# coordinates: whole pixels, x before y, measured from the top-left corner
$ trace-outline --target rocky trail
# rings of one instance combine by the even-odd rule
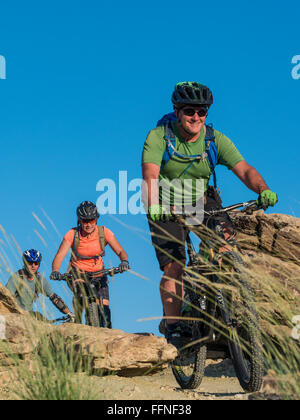
[[[60,354],[62,342],[64,350],[68,356],[90,361],[92,375],[72,373],[83,389],[88,381],[88,392],[93,392],[93,398],[104,400],[227,400],[268,399],[273,394],[278,398],[272,387],[273,376],[265,379],[262,394],[250,395],[244,393],[237,380],[230,360],[208,360],[204,380],[197,390],[183,390],[177,385],[169,365],[177,356],[176,348],[168,344],[164,338],[148,334],[131,334],[118,330],[110,330],[102,328],[94,328],[76,324],[67,324],[55,326],[37,321],[19,308],[15,299],[0,282],[0,321],[5,324],[4,338],[0,339],[0,400],[15,399],[14,388],[18,384],[13,378],[18,365],[31,366],[35,361],[35,355],[51,348],[55,355]],[[300,314],[300,291],[299,287],[300,271],[299,263],[300,253],[300,220],[290,216],[280,215],[266,215],[261,213],[254,216],[240,215],[234,220],[238,234],[237,238],[252,271],[255,275],[253,287],[256,293],[257,306],[262,316],[261,325],[265,335],[271,340],[279,338],[285,342],[289,342],[291,334],[290,320],[286,314]],[[258,282],[259,277],[269,281]]]
[[[93,376],[89,378],[94,392],[95,392],[100,400],[155,400],[153,401],[167,400],[247,400],[252,397],[244,393],[236,378],[230,360],[220,361],[208,360],[204,380],[198,389],[192,390],[183,390],[179,387],[174,378],[170,367],[153,375],[146,376],[122,377],[115,375],[110,375],[101,377]],[[9,377],[2,375],[2,381],[0,372],[0,400],[7,400],[14,399],[13,385]]]
[[[244,393],[237,380],[231,373],[231,361],[208,361],[208,365],[206,369],[206,375],[202,383],[198,389],[194,390],[182,390],[178,385],[174,377],[170,368],[151,376],[145,376],[129,378],[123,378],[114,376],[99,378],[94,378],[95,386],[99,387],[100,396],[106,399],[125,400],[221,400],[246,400],[250,397]]]

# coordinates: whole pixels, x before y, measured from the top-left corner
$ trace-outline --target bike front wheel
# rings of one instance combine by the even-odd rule
[[[232,337],[229,341],[229,348],[232,360],[236,373],[238,379],[242,388],[247,392],[251,393],[260,391],[262,384],[264,371],[262,365],[262,355],[258,343],[257,336],[250,332],[248,340],[251,345],[245,350],[244,344],[242,344],[239,338],[237,330],[233,328],[232,333]]]
[[[97,327],[97,328],[101,327],[101,320],[99,306],[97,303],[98,302],[91,302],[88,304],[87,315],[87,321],[89,326]]]
[[[205,366],[207,354],[207,349],[206,345],[201,345],[197,344],[193,347],[190,347],[186,349],[182,349],[179,354],[179,355],[172,364],[172,369],[175,379],[182,389],[195,389],[199,387],[202,381],[204,376]]]
[[[236,373],[238,379],[244,391],[251,393],[260,391],[262,385],[264,372],[263,361],[263,350],[262,341],[259,324],[259,317],[256,311],[255,306],[254,292],[247,282],[241,279],[241,298],[240,302],[233,306],[233,315],[234,323],[229,329],[229,335],[228,344],[231,357]]]

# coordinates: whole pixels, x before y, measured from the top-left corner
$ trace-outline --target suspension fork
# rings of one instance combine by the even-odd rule
[[[221,316],[226,326],[232,326],[232,321],[231,312],[229,308],[229,305],[225,296],[224,295],[223,291],[221,289],[217,289],[215,294],[216,296],[216,301],[218,306],[220,310]],[[216,275],[213,275],[216,279],[215,283],[218,283],[218,279]]]
[[[222,290],[217,288],[214,292],[215,296],[215,300],[216,304],[211,315],[216,316],[216,312],[217,306],[220,310],[221,316],[226,326],[232,326],[232,321],[231,312],[226,298]],[[220,258],[222,254],[216,253],[213,247],[208,243],[202,250],[203,252],[203,256],[206,262],[211,262],[212,266],[216,267],[216,270],[221,270]],[[213,274],[211,278],[212,283],[216,284],[221,283],[217,275]]]

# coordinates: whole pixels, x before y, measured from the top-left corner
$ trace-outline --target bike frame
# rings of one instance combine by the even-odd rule
[[[222,289],[232,292],[231,288],[225,286],[219,279],[217,274],[211,274],[210,276],[206,276],[212,285],[216,285],[212,296],[207,301],[207,305],[205,309],[203,307],[203,318],[198,318],[201,323],[202,331],[200,331],[202,336],[201,343],[210,344],[216,342],[216,331],[223,333],[219,329],[216,323],[217,316],[219,311],[224,324],[220,327],[234,327],[235,323],[231,315],[230,305],[232,300],[232,294],[229,301],[228,300],[221,289],[217,287],[218,284],[222,285]],[[219,251],[213,246],[207,246],[207,242],[204,248],[197,253],[191,249],[191,242],[187,241],[189,250],[190,264],[187,270],[189,277],[193,276],[193,270],[195,275],[199,269],[199,261],[204,260],[209,261],[217,267],[218,260],[215,258]],[[222,213],[231,212],[243,207],[243,210],[239,210],[239,212],[244,212],[247,214],[252,214],[258,208],[255,200],[249,201],[228,206],[221,209],[212,210],[204,213],[212,217],[213,217]],[[184,288],[190,299],[192,300],[191,285],[184,280]],[[202,284],[198,279],[196,285],[196,289],[204,288],[206,287],[205,283]],[[195,226],[190,226],[186,224],[188,230],[197,234],[195,230]],[[175,217],[182,225],[184,219]],[[199,304],[194,306],[199,311]],[[216,231],[215,235],[219,235]],[[223,240],[222,236],[219,238]],[[195,344],[198,343],[196,339]]]
[[[116,268],[107,269],[96,272],[89,275],[89,273],[82,273],[82,281],[77,281],[71,273],[66,273],[59,276],[61,277],[55,280],[60,281],[66,281],[69,285],[74,294],[75,301],[77,305],[77,309],[79,308],[86,312],[86,319],[87,317],[87,311],[91,311],[94,306],[93,313],[98,313],[98,310],[100,311],[101,321],[101,326],[104,319],[104,327],[106,327],[107,323],[104,311],[103,299],[98,296],[98,289],[101,282],[101,278],[107,276],[113,277],[116,274],[120,273],[119,267],[114,267]],[[71,284],[75,280],[75,288]],[[82,314],[78,318],[82,319]],[[97,309],[95,307],[95,306],[99,308]],[[80,276],[80,273],[77,275]]]
[[[222,222],[216,219],[214,223],[207,223],[206,228],[210,227],[218,238],[208,238],[209,232],[202,231],[203,225],[198,229],[185,223],[185,218],[178,215],[178,222],[182,224],[190,231],[194,232],[205,243],[196,253],[189,235],[187,241],[190,259],[190,265],[186,268],[184,278],[185,304],[191,303],[183,312],[184,325],[189,328],[193,338],[180,348],[178,359],[173,362],[172,369],[175,379],[183,389],[195,389],[201,384],[205,370],[205,363],[208,358],[231,358],[238,379],[243,389],[247,392],[256,392],[260,390],[264,372],[258,316],[252,304],[253,300],[253,292],[247,281],[241,277],[244,262],[234,248],[233,237],[225,241]],[[250,214],[259,209],[255,200],[205,212],[207,216],[213,217],[225,212],[231,212],[243,207],[242,211]],[[235,306],[234,291],[238,291],[242,300],[242,307],[247,309],[246,324],[239,322],[239,312]],[[233,275],[238,275],[238,287],[233,286]],[[210,266],[205,267],[205,261],[210,261]],[[224,264],[230,269],[224,271]],[[232,248],[224,248],[225,243]],[[229,286],[226,279],[229,273]],[[243,327],[247,337],[243,336]],[[190,310],[190,316],[186,315]],[[200,275],[204,277],[203,281]]]

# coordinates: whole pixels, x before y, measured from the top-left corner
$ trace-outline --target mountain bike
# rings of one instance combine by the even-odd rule
[[[85,311],[86,324],[90,326],[97,327],[109,328],[109,324],[103,303],[103,298],[101,297],[99,292],[104,282],[107,283],[107,276],[113,276],[120,273],[118,266],[117,268],[106,269],[89,274],[90,273],[84,273],[83,278],[79,281],[77,281],[72,273],[66,273],[61,275],[56,281],[66,281],[74,294],[75,300],[80,303],[80,307]]]
[[[260,390],[264,371],[263,366],[263,355],[261,337],[259,327],[259,318],[256,311],[254,293],[245,274],[245,265],[236,245],[232,245],[231,249],[225,253],[219,253],[220,244],[226,243],[217,222],[214,227],[214,238],[211,230],[207,231],[205,236],[209,240],[203,239],[203,235],[196,226],[189,226],[186,222],[186,217],[181,215],[174,215],[175,220],[184,225],[189,231],[187,242],[190,261],[185,270],[183,282],[184,292],[183,315],[182,327],[189,329],[192,339],[183,342],[178,356],[172,364],[173,373],[179,385],[184,389],[195,389],[201,384],[204,374],[206,361],[208,352],[212,349],[224,349],[224,354],[230,356],[238,379],[243,389],[247,392],[256,392]],[[251,214],[258,209],[255,199],[247,202],[205,212],[206,216],[213,219],[224,212],[234,212],[239,211]],[[202,241],[197,253],[190,238],[190,232],[194,232]]]

